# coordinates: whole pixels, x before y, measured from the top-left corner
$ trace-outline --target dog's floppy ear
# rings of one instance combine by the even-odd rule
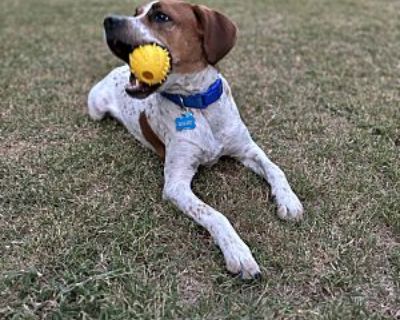
[[[237,27],[229,18],[217,11],[212,10],[204,6],[194,5],[193,8],[194,13],[198,21],[200,34],[203,36],[203,47],[204,53],[209,64],[214,65],[226,55],[235,45],[237,37]]]

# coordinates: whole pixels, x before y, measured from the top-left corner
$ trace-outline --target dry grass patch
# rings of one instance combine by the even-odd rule
[[[400,250],[398,242],[400,229],[399,86],[399,2],[394,0],[344,0],[254,1],[250,4],[238,0],[200,1],[224,10],[237,21],[241,30],[238,46],[220,66],[230,82],[241,112],[255,139],[286,172],[291,183],[304,202],[307,213],[304,222],[297,224],[284,223],[276,217],[268,186],[259,178],[232,160],[224,159],[212,169],[202,169],[194,181],[194,190],[203,199],[226,214],[253,251],[263,270],[264,278],[258,282],[242,282],[226,273],[222,256],[207,233],[161,198],[163,167],[157,157],[134,142],[122,126],[110,120],[93,124],[86,115],[86,95],[91,86],[120,62],[113,58],[102,41],[101,21],[107,13],[133,13],[133,2],[53,0],[11,1],[0,2],[0,73],[0,317],[9,319],[391,319],[399,316]]]

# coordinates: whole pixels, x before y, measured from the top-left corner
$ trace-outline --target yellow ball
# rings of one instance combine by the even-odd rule
[[[145,83],[149,85],[154,85],[162,83],[166,79],[170,69],[170,58],[169,54],[167,50],[155,44],[150,44],[148,45],[144,45],[137,48],[129,55],[129,62],[131,71],[139,81]]]

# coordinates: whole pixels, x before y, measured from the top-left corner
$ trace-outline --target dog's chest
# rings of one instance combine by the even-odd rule
[[[229,105],[228,97],[223,95],[219,101],[205,110],[201,110],[191,109],[196,126],[194,129],[190,129],[179,131],[176,126],[176,119],[181,118],[186,110],[159,96],[158,95],[156,103],[152,103],[146,111],[149,122],[154,131],[165,144],[167,149],[172,149],[184,144],[191,148],[190,152],[200,153],[201,157],[200,162],[203,164],[211,164],[217,161],[224,153],[224,147],[231,130],[230,125],[233,119],[237,117],[236,113],[232,111],[233,107]]]

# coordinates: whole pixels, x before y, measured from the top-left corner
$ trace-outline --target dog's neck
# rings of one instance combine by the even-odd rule
[[[214,67],[209,65],[204,69],[198,72],[187,74],[171,74],[166,82],[162,87],[162,91],[169,93],[176,94],[187,95],[191,95],[204,92],[217,80],[219,72]]]

